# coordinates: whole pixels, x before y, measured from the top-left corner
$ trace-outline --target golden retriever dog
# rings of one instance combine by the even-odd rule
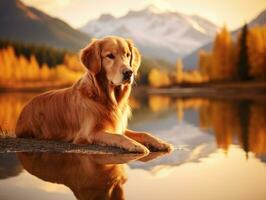
[[[141,61],[141,57],[138,50],[131,41],[119,37],[111,36],[101,39],[94,39],[88,46],[81,50],[80,57],[81,62],[87,70],[83,77],[75,83],[69,88],[51,91],[42,94],[32,99],[23,109],[18,119],[15,132],[17,137],[32,137],[40,139],[59,140],[81,144],[95,144],[119,147],[131,152],[148,153],[150,148],[159,151],[172,151],[171,145],[145,132],[137,132],[127,129],[128,119],[131,113],[128,101],[131,90],[131,86],[139,68]]]

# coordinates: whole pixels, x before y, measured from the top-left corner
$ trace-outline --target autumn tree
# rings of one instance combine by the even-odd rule
[[[237,61],[238,76],[240,80],[247,80],[250,78],[249,73],[249,67],[250,69],[249,61],[248,48],[247,44],[248,30],[248,26],[249,25],[245,24],[242,29],[241,33],[238,40],[239,51],[238,62]]]
[[[39,66],[35,56],[33,55],[31,55],[29,62],[30,67],[31,65],[29,73],[29,79],[31,80],[35,80],[39,78]]]
[[[168,75],[167,72],[166,72],[155,68],[151,70],[149,74],[149,81],[150,85],[154,87],[158,87],[169,86],[170,84],[171,83]]]
[[[199,53],[199,60],[198,58],[199,62],[198,64],[199,68],[199,71],[206,81],[207,80],[210,78],[211,74],[211,69],[212,65],[211,64],[212,54],[202,50]]]
[[[226,27],[227,26],[224,26],[219,34],[217,34],[214,44],[213,49],[211,61],[211,65],[212,65],[210,72],[210,78],[214,80],[218,80],[229,79],[234,75],[234,67],[233,52],[234,54],[233,44],[231,36]]]
[[[183,64],[181,59],[177,59],[176,66],[176,79],[177,83],[180,83],[178,84],[182,83],[183,79]]]
[[[247,41],[249,63],[250,65],[249,75],[256,78],[266,78],[266,26],[262,27],[257,26],[249,30]]]

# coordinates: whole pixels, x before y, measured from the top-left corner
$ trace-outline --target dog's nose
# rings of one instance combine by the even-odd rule
[[[124,71],[123,74],[123,80],[129,80],[131,77],[133,73],[133,71],[129,69],[128,69]]]

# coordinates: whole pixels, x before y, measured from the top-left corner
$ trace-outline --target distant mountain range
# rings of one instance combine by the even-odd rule
[[[99,38],[108,35],[118,35],[127,38],[133,39],[136,44],[140,49],[144,57],[156,60],[160,59],[171,63],[175,62],[177,58],[183,58],[185,69],[193,69],[197,66],[198,54],[199,49],[211,50],[213,41],[216,34],[219,29],[216,25],[205,19],[196,15],[187,15],[176,12],[168,11],[163,11],[153,6],[149,6],[144,9],[136,11],[130,11],[124,16],[117,18],[111,15],[107,14],[102,15],[97,19],[90,21],[78,31],[61,20],[50,16],[35,8],[27,6],[19,0],[0,0],[0,39],[7,39],[31,43],[43,44],[55,47],[63,48],[71,50],[75,50],[79,49],[88,43],[90,36]],[[266,9],[248,24],[251,26],[266,24]],[[239,30],[231,32],[234,37]]]
[[[201,50],[210,51],[212,50],[213,42],[214,41],[212,41],[208,43],[195,50],[190,54],[186,56],[183,60],[183,63],[186,69],[193,69],[197,67],[198,63],[198,52]],[[257,25],[262,26],[262,25],[266,25],[266,9],[263,11],[256,17],[251,21],[248,24],[249,27],[253,27]],[[241,29],[242,28],[239,28],[231,32],[232,37],[235,38]]]
[[[162,11],[154,6],[148,6],[147,8],[137,11],[130,11],[124,16],[117,18],[111,15],[107,14],[102,15],[97,19],[90,21],[84,26],[80,30],[99,38],[109,35],[118,35],[127,38],[133,39],[141,51],[144,56],[163,59],[174,63],[178,57],[183,57],[199,47],[211,41],[216,34],[218,27],[209,21],[199,16],[194,15],[192,16],[170,11]]]
[[[25,42],[42,44],[49,45],[55,47],[64,48],[72,50],[76,50],[82,47],[89,41],[90,37],[84,33],[74,29],[67,24],[61,20],[54,18],[35,8],[27,6],[18,0],[0,0],[0,39],[7,39]]]

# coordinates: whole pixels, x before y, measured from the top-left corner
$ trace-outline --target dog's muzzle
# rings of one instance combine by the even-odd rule
[[[133,74],[133,71],[129,69],[128,69],[124,71],[123,74],[123,82],[127,82],[130,81]]]

